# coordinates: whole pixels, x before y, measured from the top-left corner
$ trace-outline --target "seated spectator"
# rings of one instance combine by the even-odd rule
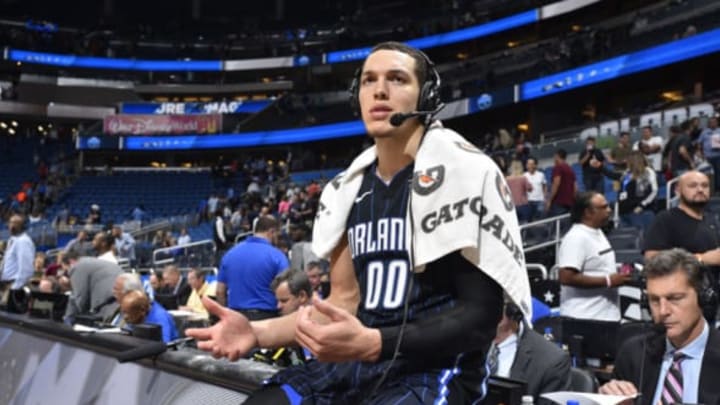
[[[160,325],[162,332],[162,340],[166,343],[178,338],[178,333],[172,316],[160,305],[154,301],[151,301],[144,292],[135,290],[124,295],[120,304],[120,309],[126,324],[133,325],[142,323]]]
[[[569,355],[557,346],[532,329],[523,319],[522,311],[515,305],[507,302],[502,320],[498,325],[490,357],[494,359],[488,361],[493,375],[525,381],[527,385],[525,394],[536,398],[536,403],[551,405],[552,401],[540,398],[541,393],[570,390],[570,360]]]
[[[114,326],[124,326],[125,322],[120,309],[120,304],[124,296],[130,292],[135,291],[143,292],[143,288],[141,280],[136,274],[128,273],[122,273],[116,277],[112,286],[112,294],[114,298],[113,305],[114,303],[114,311],[110,318],[110,323]]]
[[[192,292],[192,288],[182,276],[178,267],[172,264],[170,264],[165,267],[162,274],[163,284],[159,290],[156,290],[156,294],[172,295],[177,297],[177,303],[176,307],[180,306],[183,303],[187,303],[187,301]]]
[[[208,312],[202,303],[201,298],[207,296],[212,297],[216,297],[216,291],[215,284],[206,283],[205,272],[195,268],[189,271],[187,277],[188,284],[192,288],[192,292],[187,300],[185,305],[179,307],[179,309],[208,315]]]
[[[41,278],[38,285],[37,290],[44,293],[61,293],[61,288],[56,277],[52,276],[47,276],[42,278]]]
[[[188,233],[187,228],[182,227],[184,228],[181,228],[179,237],[177,239],[177,244],[178,246],[187,244],[191,243],[192,239]]]
[[[307,263],[305,270],[306,275],[310,283],[313,293],[317,293],[320,298],[324,298],[326,296],[323,294],[322,287],[323,268],[320,261],[312,261]]]
[[[313,295],[312,287],[305,272],[295,269],[287,269],[275,277],[270,286],[274,293],[278,303],[277,307],[281,315],[286,315],[296,311],[300,307],[310,303]]]
[[[601,228],[606,225],[610,214],[609,204],[603,195],[595,191],[579,193],[570,214],[574,224],[562,239],[557,260],[561,290],[560,314],[574,318],[616,321],[621,319],[617,287],[630,281],[630,275],[617,274],[615,254]]]

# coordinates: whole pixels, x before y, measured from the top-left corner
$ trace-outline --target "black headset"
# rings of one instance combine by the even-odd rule
[[[698,303],[701,308],[708,306],[717,304],[717,294],[714,288],[713,288],[711,279],[707,269],[701,268],[700,270],[702,274],[701,275],[702,280],[698,292],[697,290]]]
[[[717,293],[713,287],[711,279],[707,269],[700,266],[699,270],[700,272],[701,282],[700,286],[696,288],[697,302],[701,309],[710,306],[715,306],[718,302],[718,298]],[[642,290],[640,302],[641,308],[646,309],[649,313],[653,313],[650,308],[649,301],[646,291]],[[686,274],[689,276],[686,270]]]
[[[426,69],[426,74],[425,81],[421,87],[416,108],[416,111],[427,111],[429,112],[437,110],[442,104],[440,94],[441,79],[435,65],[425,53],[416,49],[417,52],[422,56],[425,61]],[[348,91],[349,95],[350,106],[356,115],[360,115],[359,90],[362,72],[362,66],[355,70],[354,76]]]
[[[518,323],[522,321],[524,317],[523,313],[517,305],[511,302],[507,302],[505,305],[505,316],[509,319]]]

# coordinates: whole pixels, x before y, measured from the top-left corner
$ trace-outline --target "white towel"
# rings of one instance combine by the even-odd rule
[[[445,128],[437,120],[427,132],[416,156],[411,197],[408,210],[406,237],[408,254],[416,272],[423,272],[426,264],[454,251],[461,250],[463,256],[499,283],[509,298],[521,308],[527,320],[531,319],[531,297],[519,228],[509,189],[501,172],[490,158],[455,132]],[[338,175],[324,188],[313,230],[313,251],[320,257],[327,258],[343,236],[348,216],[360,187],[365,169],[376,160],[375,146],[360,154],[346,170]]]

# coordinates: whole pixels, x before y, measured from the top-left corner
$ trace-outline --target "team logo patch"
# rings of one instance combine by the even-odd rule
[[[514,207],[510,190],[500,173],[497,172],[495,181],[496,185],[496,188],[505,208],[508,211],[512,211]]]
[[[414,174],[413,183],[413,190],[420,195],[427,195],[438,189],[442,184],[444,180],[445,168],[442,164],[428,169],[424,172],[419,171]]]

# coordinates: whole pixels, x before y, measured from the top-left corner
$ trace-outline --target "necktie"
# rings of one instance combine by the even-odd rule
[[[493,343],[490,348],[488,355],[487,362],[488,369],[489,371],[489,375],[496,375],[498,370],[499,364],[499,356],[500,350],[498,346]]]
[[[671,366],[668,371],[664,382],[661,399],[662,405],[668,405],[678,403],[678,404],[683,402],[683,378],[682,374],[681,363],[686,356],[683,353],[677,352],[673,355],[673,361]]]

